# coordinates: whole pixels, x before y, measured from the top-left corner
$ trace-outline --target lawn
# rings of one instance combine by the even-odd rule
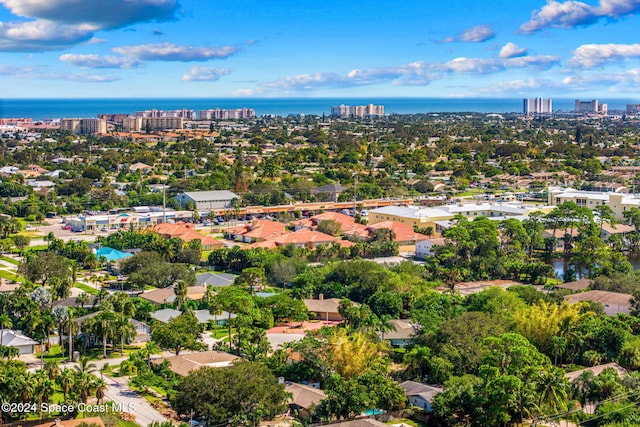
[[[85,292],[93,295],[97,295],[99,291],[92,287],[88,285],[82,283],[76,282],[73,286]]]
[[[215,332],[215,335],[213,330],[211,331],[212,333],[211,335],[213,338],[220,339],[224,337],[228,337],[229,333],[228,332],[228,328],[225,326],[219,326]],[[236,333],[236,329],[232,327],[232,335]],[[228,341],[228,339],[224,341]]]
[[[0,259],[4,261],[17,266],[20,265],[20,262],[15,259],[11,257],[5,256],[0,256]]]
[[[47,353],[44,354],[42,358],[44,362],[50,362],[52,361],[58,363],[66,361],[67,357],[63,355],[62,350],[60,345],[52,345]],[[40,353],[35,356],[40,357]],[[57,336],[55,339],[57,340]]]
[[[0,277],[9,280],[17,281],[21,281],[23,280],[22,277],[16,275],[6,270],[0,270]]]

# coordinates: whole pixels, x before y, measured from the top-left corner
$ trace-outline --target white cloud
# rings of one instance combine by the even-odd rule
[[[239,50],[235,47],[230,46],[214,47],[200,47],[184,46],[167,43],[150,44],[135,45],[116,47],[111,50],[116,53],[132,57],[140,60],[183,61],[181,62],[199,61],[205,61],[213,59],[223,59],[232,55]]]
[[[264,85],[270,88],[275,89],[304,90],[310,90],[320,87],[344,87],[363,86],[391,82],[396,85],[426,85],[435,79],[440,78],[438,69],[424,62],[414,62],[406,65],[365,69],[354,69],[345,74],[329,73],[312,73],[286,77]]]
[[[602,64],[624,60],[626,58],[636,58],[640,57],[640,44],[589,44],[578,47],[574,52],[574,56],[570,59],[569,64],[573,66],[588,68],[598,66]]]
[[[311,73],[285,77],[273,82],[267,83],[263,86],[270,89],[295,91],[302,90],[311,90],[328,87],[336,88],[362,86],[384,83],[391,83],[398,86],[424,86],[429,84],[433,81],[442,79],[453,74],[461,74],[465,73],[482,74],[496,73],[514,68],[531,68],[539,70],[545,70],[559,64],[559,57],[545,55],[508,58],[457,58],[445,63],[435,63],[431,64],[419,61],[404,65],[367,69],[355,69],[344,74],[332,73]]]
[[[527,49],[519,47],[515,44],[511,42],[506,43],[501,49],[499,53],[499,58],[510,58],[523,56],[527,54]]]
[[[59,25],[49,21],[41,20],[21,23],[8,23],[0,22],[0,51],[32,52],[37,51],[57,50],[89,40],[93,34],[92,29],[85,26],[69,25]]]
[[[548,69],[559,63],[559,58],[554,56],[529,56],[510,58],[471,58],[459,57],[444,64],[445,68],[458,73],[469,73],[484,74],[498,72],[513,68],[521,68],[532,67],[538,69]]]
[[[138,22],[161,21],[173,19],[179,6],[177,0],[0,0],[1,4],[14,14],[22,17],[46,20],[64,24],[92,24],[97,29],[110,29],[124,27]]]
[[[465,30],[453,37],[444,38],[444,42],[450,43],[451,42],[482,42],[486,41],[495,37],[495,33],[490,25],[479,25]]]
[[[600,0],[598,6],[592,6],[580,1],[571,0],[563,2],[555,0],[548,0],[546,5],[539,9],[532,12],[530,20],[520,26],[520,31],[524,33],[531,33],[539,31],[546,28],[571,28],[591,25],[604,18],[609,19],[618,19],[626,15],[631,14],[640,10],[640,0]]]
[[[223,76],[230,74],[230,70],[222,68],[223,69],[219,69],[207,67],[193,66],[188,72],[183,75],[182,80],[185,81],[214,81],[218,80]]]
[[[101,56],[93,54],[86,55],[76,54],[64,54],[59,57],[60,60],[68,64],[84,68],[133,68],[138,67],[142,64],[133,58],[125,57],[105,56]]]
[[[476,89],[475,92],[482,94],[502,94],[506,93],[519,94],[527,94],[534,89],[544,88],[546,89],[558,86],[558,84],[548,79],[537,79],[527,79],[508,81],[501,82],[487,87]]]
[[[176,0],[0,0],[0,4],[15,15],[34,20],[23,22],[0,22],[0,51],[35,52],[63,49],[84,42],[92,42],[95,31],[120,28],[141,22],[173,20],[179,6]]]
[[[265,90],[263,89],[258,88],[256,89],[240,89],[233,92],[233,96],[244,97],[250,97],[264,94]]]

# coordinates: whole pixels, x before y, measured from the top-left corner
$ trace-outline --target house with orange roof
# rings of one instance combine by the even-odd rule
[[[224,247],[224,243],[210,236],[206,236],[195,230],[194,224],[179,222],[177,223],[161,223],[147,229],[158,234],[166,238],[178,238],[186,242],[197,240],[201,240],[202,249],[208,251],[218,249]]]
[[[286,233],[285,224],[280,222],[267,220],[255,220],[248,224],[226,230],[224,233],[225,238],[247,243],[262,242],[273,239]]]
[[[341,228],[344,230],[355,223],[355,219],[353,217],[337,212],[326,212],[307,218],[299,220],[292,222],[295,230],[299,230],[305,228],[311,229],[315,229],[321,221],[329,220],[334,221],[341,225]]]
[[[342,233],[346,235],[352,235],[357,236],[364,240],[366,240],[369,234],[367,230],[367,226],[355,222],[355,218],[338,212],[325,212],[320,214],[307,218],[292,222],[295,230],[300,230],[305,229],[316,230],[318,225],[325,220],[334,221],[340,225]]]
[[[396,242],[401,245],[413,245],[417,242],[428,238],[428,236],[420,233],[416,233],[411,226],[401,222],[386,220],[388,221],[383,221],[367,226],[373,235],[374,230],[377,230],[385,228],[390,230],[394,233]]]
[[[302,230],[296,232],[284,234],[274,239],[273,240],[277,246],[286,246],[291,244],[297,247],[304,247],[312,249],[320,245],[324,245],[340,241],[338,238],[321,232],[308,230]]]

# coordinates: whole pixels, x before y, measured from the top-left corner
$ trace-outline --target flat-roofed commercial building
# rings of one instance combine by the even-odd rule
[[[194,203],[197,211],[209,213],[211,210],[231,208],[233,199],[239,199],[239,196],[232,192],[227,190],[213,190],[211,191],[202,191],[184,192],[174,197],[180,204],[183,208],[188,202]]]

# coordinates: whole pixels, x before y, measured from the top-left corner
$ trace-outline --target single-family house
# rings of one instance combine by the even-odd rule
[[[21,331],[10,329],[4,329],[0,338],[0,344],[3,346],[7,346],[14,347],[18,349],[20,354],[32,354],[36,353],[39,343],[31,338],[25,335]]]
[[[224,243],[219,240],[207,235],[206,236],[195,230],[195,225],[190,223],[179,222],[177,223],[159,223],[147,229],[147,230],[158,234],[165,238],[178,238],[186,242],[190,242],[194,240],[200,240],[202,249],[206,251],[218,249],[224,247]]]
[[[169,357],[165,359],[155,359],[152,363],[161,363],[165,360],[167,360],[169,364],[169,369],[178,375],[185,376],[191,372],[205,366],[218,368],[231,366],[235,361],[241,359],[237,356],[219,351],[205,351],[203,352],[197,352]]]
[[[437,246],[444,246],[446,243],[446,239],[442,238],[430,238],[416,242],[416,249],[415,254],[416,258],[423,259],[430,257],[435,255],[435,250]]]
[[[320,402],[326,398],[326,394],[322,390],[306,385],[293,382],[285,382],[285,391],[291,394],[291,396],[288,401],[288,405],[291,410],[297,412],[299,418],[308,418],[313,415],[313,410],[317,407]]]
[[[129,167],[130,172],[134,173],[138,171],[139,171],[146,174],[147,173],[151,172],[153,169],[153,167],[141,162],[136,162]]]
[[[442,387],[423,384],[412,381],[406,381],[398,385],[405,390],[405,394],[410,404],[421,409],[426,412],[432,412],[432,403],[435,396],[443,391]]]
[[[569,372],[565,374],[565,377],[571,382],[575,381],[578,378],[585,372],[589,371],[595,376],[599,375],[606,369],[610,368],[615,370],[621,380],[628,375],[628,370],[621,366],[616,363],[608,363],[587,368]]]
[[[176,296],[173,287],[167,287],[165,288],[159,288],[145,291],[137,296],[141,298],[158,305],[167,304],[171,304],[175,302]]]
[[[248,224],[233,228],[228,229],[224,231],[225,238],[247,243],[260,242],[275,238],[287,232],[285,224],[280,222],[268,220],[255,220]]]
[[[231,285],[235,280],[237,276],[232,274],[224,273],[216,274],[218,273],[204,272],[206,273],[196,274],[196,286],[201,286],[206,289],[207,286],[222,287],[226,287]]]
[[[315,315],[317,319],[324,321],[334,321],[338,322],[344,320],[342,315],[340,314],[339,309],[341,299],[337,298],[331,298],[325,299],[321,294],[318,299],[304,299],[303,301],[309,312]],[[357,303],[353,303],[354,305],[358,305]]]
[[[630,314],[632,306],[633,295],[629,294],[597,290],[592,290],[590,291],[569,295],[565,298],[568,303],[574,303],[582,301],[589,301],[598,303],[602,305],[606,315],[613,316],[621,313],[626,314]]]
[[[390,322],[391,326],[390,330],[384,333],[380,333],[380,337],[390,343],[393,348],[403,348],[407,346],[412,342],[417,330],[415,325],[407,320],[399,319],[392,319]]]

